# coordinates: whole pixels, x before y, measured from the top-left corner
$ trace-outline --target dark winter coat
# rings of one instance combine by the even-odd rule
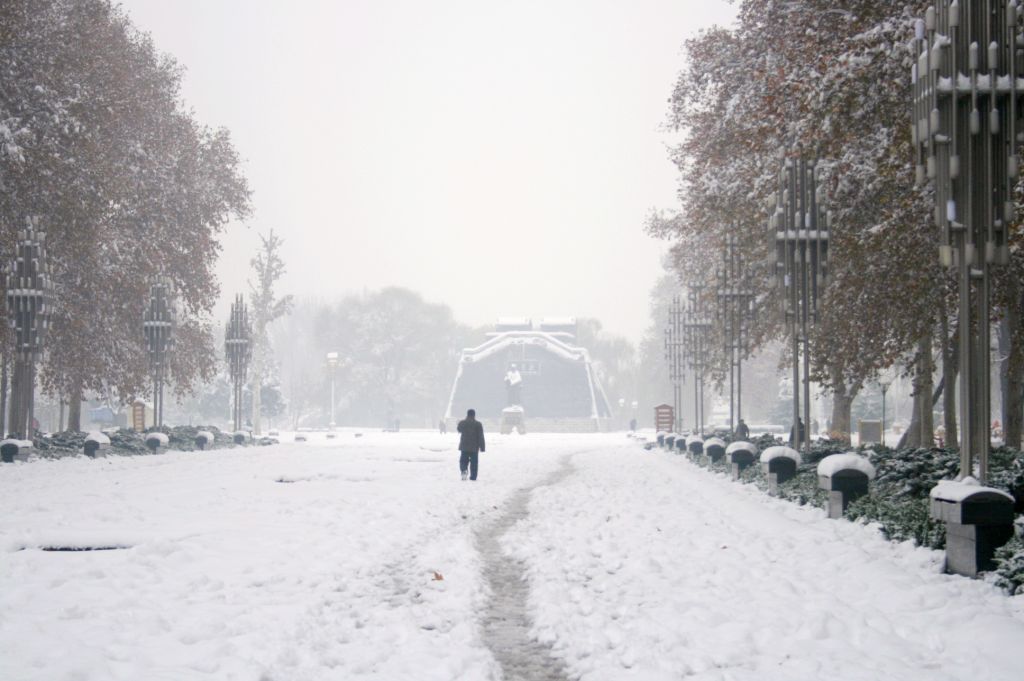
[[[482,423],[474,419],[468,418],[458,423],[457,430],[461,434],[460,441],[459,450],[472,453],[485,451],[485,445],[484,432]]]
[[[746,440],[750,438],[750,433],[749,428],[746,423],[741,423],[737,425],[735,433],[737,439],[742,440]]]

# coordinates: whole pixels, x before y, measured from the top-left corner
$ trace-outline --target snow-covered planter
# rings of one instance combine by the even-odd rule
[[[208,431],[198,431],[194,441],[196,448],[200,450],[205,450],[211,445],[212,445],[215,439],[214,435]]]
[[[769,492],[773,497],[778,495],[780,485],[795,477],[797,469],[802,461],[801,455],[797,450],[787,446],[773,446],[764,450],[761,454],[760,459],[762,470],[768,480]]]
[[[110,438],[104,433],[97,431],[93,431],[86,436],[83,447],[85,455],[93,458],[106,457],[105,451],[110,447]]]
[[[663,446],[667,432],[663,431],[658,431],[656,434],[656,440],[659,447]]]
[[[674,449],[676,439],[681,437],[677,434],[673,432],[666,435],[663,440],[663,444],[665,448],[670,450]]]
[[[147,434],[145,438],[145,445],[153,452],[157,452],[159,449],[168,447],[169,439],[165,433],[159,432],[153,432]]]
[[[717,463],[724,458],[726,451],[726,443],[721,439],[714,436],[703,441],[703,452],[708,458],[712,464]]]
[[[996,550],[1008,542],[1014,535],[1014,497],[1001,490],[981,485],[975,478],[968,477],[960,481],[940,481],[929,493],[931,518],[946,522],[946,568],[948,572],[974,577],[980,572],[995,569],[994,558]]]
[[[5,439],[0,442],[0,461],[7,463],[11,463],[15,461],[27,461],[33,445],[31,440]]]
[[[738,480],[743,470],[753,464],[758,452],[756,445],[746,441],[737,441],[728,445],[725,452],[727,460],[730,465],[732,480]]]
[[[875,478],[875,469],[867,457],[852,452],[843,454],[834,454],[821,459],[817,468],[819,487],[829,493],[828,512],[830,518],[841,518],[846,510],[850,502],[867,494],[869,481]]]
[[[233,440],[235,444],[242,445],[246,443],[249,439],[249,433],[243,430],[237,430],[233,435]]]
[[[703,454],[704,448],[704,442],[703,438],[696,434],[692,434],[687,436],[685,441],[687,450],[691,456],[691,457],[696,458]]]

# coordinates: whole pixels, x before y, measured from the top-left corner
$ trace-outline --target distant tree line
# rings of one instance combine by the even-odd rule
[[[219,294],[213,268],[221,248],[216,238],[228,221],[248,215],[251,196],[228,132],[200,125],[179,97],[182,69],[172,58],[156,50],[149,36],[134,28],[122,10],[107,0],[6,0],[0,4],[0,258],[10,258],[18,230],[33,216],[46,231],[55,287],[55,312],[39,377],[43,390],[70,403],[69,427],[79,429],[82,397],[94,393],[121,402],[147,393],[147,365],[140,322],[152,274],[168,275],[176,286],[179,316],[171,373],[174,390],[181,395],[215,374],[214,336],[207,316]],[[10,362],[11,340],[5,324],[0,341],[4,367]]]
[[[760,311],[751,335],[755,349],[786,334],[770,268],[759,266],[773,260],[766,222],[780,167],[779,150],[801,142],[806,154],[819,154],[834,218],[830,262],[830,282],[811,346],[813,379],[829,391],[833,399],[833,428],[849,432],[851,404],[855,396],[884,371],[896,370],[913,378],[915,407],[906,445],[931,445],[933,407],[942,403],[947,441],[956,443],[955,383],[959,369],[955,343],[958,333],[954,280],[938,263],[938,233],[931,218],[932,200],[926,189],[915,188],[910,116],[913,19],[924,15],[928,1],[894,3],[880,0],[777,2],[770,0],[744,0],[738,3],[738,19],[731,28],[714,27],[685,43],[686,64],[670,97],[670,125],[685,136],[670,154],[679,171],[680,212],[653,214],[647,225],[649,233],[674,240],[673,268],[685,284],[714,273],[706,264],[719,260],[722,237],[728,230],[739,234],[750,269],[746,284],[757,291]],[[1020,448],[1024,392],[1024,258],[1019,217],[1011,228],[1011,263],[993,282],[999,332],[1003,417],[1007,445]]]

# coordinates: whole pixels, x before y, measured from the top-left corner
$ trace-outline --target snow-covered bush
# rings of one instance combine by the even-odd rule
[[[1012,595],[1024,595],[1024,538],[1017,536],[997,550],[995,554],[997,585],[1005,589]]]
[[[900,496],[886,496],[876,491],[851,502],[845,516],[851,520],[861,520],[878,523],[883,534],[886,538],[896,541],[912,540],[919,546],[936,549],[944,549],[946,532],[944,523],[933,520],[930,516],[928,499]]]

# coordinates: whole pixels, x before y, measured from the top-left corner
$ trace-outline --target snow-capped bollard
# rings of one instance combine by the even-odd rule
[[[731,478],[736,481],[740,478],[742,471],[753,464],[758,452],[756,445],[746,441],[737,441],[730,444],[726,447],[726,456],[731,468]]]
[[[160,432],[151,432],[146,435],[145,440],[145,444],[153,453],[157,453],[162,448],[168,447],[169,439],[165,433]]]
[[[686,439],[686,447],[691,457],[698,460],[704,451],[704,440],[698,435],[689,435]]]
[[[656,435],[657,445],[659,447],[663,447],[667,433],[663,431],[658,431]]]
[[[110,438],[105,434],[99,431],[95,431],[89,433],[86,437],[83,447],[84,454],[92,458],[101,458],[106,456],[106,451],[110,445]]]
[[[245,431],[239,430],[233,434],[233,442],[237,445],[242,445],[246,444],[249,438],[249,434]]]
[[[307,441],[307,437],[305,435],[301,434],[296,434],[295,438],[295,442],[305,442]]]
[[[852,453],[830,455],[820,461],[817,468],[820,488],[829,492],[828,511],[829,517],[835,519],[842,517],[850,502],[868,493],[868,484],[875,476],[875,469],[867,458],[856,453]]]
[[[680,435],[676,440],[675,444],[677,453],[687,453],[686,436]]]
[[[946,571],[974,578],[979,572],[994,569],[993,558],[996,550],[1008,541],[1014,535],[1014,498],[1009,494],[1000,490],[983,486],[975,479],[969,477],[960,482],[941,481],[930,491],[930,513],[932,518],[946,523]]]
[[[761,455],[760,459],[762,470],[768,479],[769,489],[769,495],[778,496],[779,485],[795,477],[797,468],[802,461],[800,453],[796,450],[787,446],[775,446],[767,448]]]
[[[0,460],[5,463],[12,463],[15,461],[27,461],[29,457],[32,447],[32,440],[5,439],[0,442]]]
[[[665,448],[670,450],[674,449],[676,440],[679,436],[675,433],[669,433],[664,437],[663,444]]]
[[[205,450],[215,441],[214,435],[208,431],[198,431],[195,438],[194,443],[197,449],[201,450]]]
[[[726,443],[721,439],[714,436],[703,441],[702,445],[704,454],[709,460],[710,464],[715,464],[719,462],[725,457],[726,451]]]

